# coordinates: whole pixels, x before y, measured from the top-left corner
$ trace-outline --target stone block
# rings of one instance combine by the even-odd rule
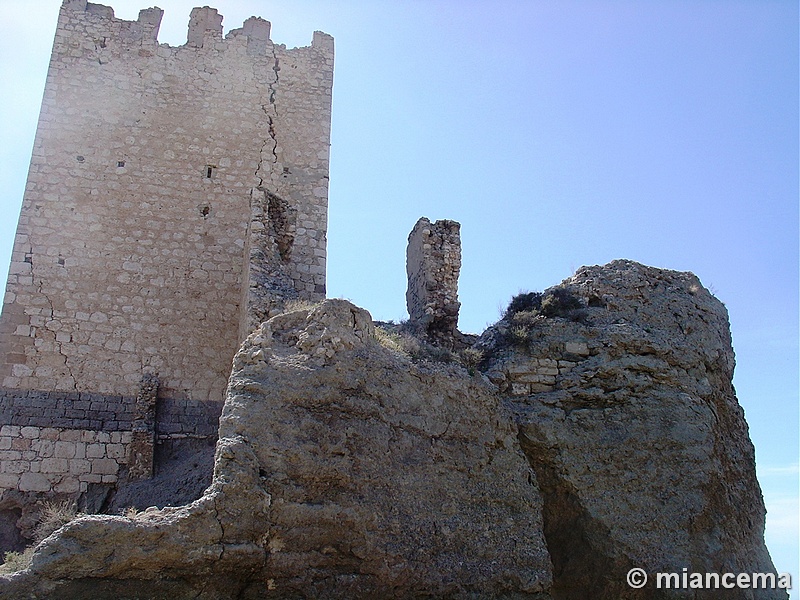
[[[5,473],[0,473],[0,489],[17,489],[19,484],[20,476],[19,474]]]
[[[84,459],[74,459],[69,461],[69,472],[72,474],[77,475],[91,472],[91,461]]]
[[[118,472],[119,466],[116,460],[110,459],[97,459],[92,461],[91,462],[91,473],[102,475],[114,475]]]
[[[120,459],[125,457],[126,449],[124,445],[120,444],[106,444],[106,454],[109,458]]]
[[[530,384],[530,389],[531,393],[542,393],[549,392],[553,390],[553,386],[540,383]]]
[[[19,481],[19,490],[23,492],[47,492],[51,490],[51,482],[44,474],[28,472],[22,474]]]
[[[0,451],[0,471],[6,471],[12,463],[12,461],[18,461],[23,459],[23,453],[19,451],[13,450],[6,450],[4,451]]]
[[[58,458],[75,458],[76,452],[76,442],[60,441],[55,443],[54,457]]]
[[[61,458],[46,458],[41,461],[41,467],[40,469],[42,473],[65,473],[69,472],[69,461]]]
[[[25,451],[34,448],[38,451],[39,450],[39,446],[43,444],[47,447],[51,442],[37,440],[33,440],[24,438],[16,438],[11,440],[11,449],[17,451]]]
[[[34,440],[30,445],[30,449],[36,452],[39,458],[50,458],[54,456],[55,446],[55,442],[48,440]]]
[[[60,482],[53,486],[54,491],[58,493],[67,494],[74,494],[79,492],[81,488],[80,481],[73,477],[64,477]]]
[[[565,351],[570,354],[574,354],[582,356],[587,356],[589,353],[588,345],[584,342],[566,342],[565,347]]]
[[[535,373],[524,373],[514,377],[513,381],[521,383],[539,383],[541,379],[539,375]]]
[[[106,455],[105,444],[92,443],[86,445],[86,457],[89,459],[97,459],[104,458]]]
[[[528,394],[530,390],[529,385],[524,383],[511,383],[511,393],[516,396],[520,396]]]
[[[27,438],[32,439],[39,438],[40,431],[40,427],[21,427],[20,433],[23,438]]]
[[[537,374],[543,376],[556,376],[560,373],[557,367],[543,367],[545,366],[537,368]]]
[[[42,429],[40,433],[40,439],[46,440],[53,441],[60,439],[61,431],[57,429],[48,427]]]

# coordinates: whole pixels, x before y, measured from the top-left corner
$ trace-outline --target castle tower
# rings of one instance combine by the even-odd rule
[[[112,8],[79,0],[64,0],[59,18],[0,322],[0,383],[4,395],[32,390],[72,398],[136,398],[143,376],[158,375],[160,397],[222,402],[233,356],[242,337],[289,298],[320,299],[325,297],[327,201],[334,40],[316,31],[311,46],[289,49],[270,40],[270,23],[254,16],[222,38],[222,16],[209,7],[192,10],[186,46],[171,47],[156,40],[163,11],[156,8],[141,10],[137,22],[116,19]]]

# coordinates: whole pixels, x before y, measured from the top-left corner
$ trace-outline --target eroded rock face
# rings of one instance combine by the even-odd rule
[[[117,517],[87,517],[73,522],[41,545],[30,570],[12,578],[0,592],[66,598],[198,597],[203,598],[397,598],[417,597],[550,598],[551,567],[542,532],[541,500],[532,471],[520,449],[515,426],[490,385],[457,366],[418,366],[378,345],[369,313],[344,301],[330,300],[310,311],[298,311],[274,317],[252,334],[236,357],[221,425],[214,482],[204,497],[186,507],[148,511],[132,519]]]
[[[625,584],[625,573],[634,566],[649,572],[697,572],[738,573],[775,572],[763,540],[765,508],[755,474],[754,452],[743,415],[731,384],[734,362],[725,307],[691,274],[650,268],[625,260],[604,266],[583,268],[561,285],[566,297],[580,300],[580,308],[566,308],[548,317],[531,312],[508,318],[484,334],[483,343],[493,355],[487,370],[503,390],[507,405],[518,415],[521,443],[535,470],[545,499],[545,532],[554,566],[554,597],[562,599],[691,597],[786,598],[785,592],[738,590],[669,592],[656,590],[652,583],[637,593]]]
[[[236,356],[220,427],[213,483],[202,498],[182,508],[149,509],[133,518],[90,516],[72,522],[41,544],[28,571],[0,580],[0,598],[126,599],[141,598],[534,598],[539,600],[678,598],[787,598],[781,590],[656,590],[653,575],[659,572],[757,573],[774,571],[763,540],[764,513],[747,426],[731,385],[734,362],[725,308],[691,275],[618,261],[602,267],[587,267],[542,297],[534,295],[481,337],[476,347],[483,352],[484,377],[452,364],[416,363],[377,344],[370,314],[343,300],[328,300],[315,308],[275,316],[250,335]],[[651,582],[642,590],[629,589],[624,576],[632,566],[651,573]]]

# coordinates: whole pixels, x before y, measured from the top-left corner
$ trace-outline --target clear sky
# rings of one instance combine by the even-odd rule
[[[728,307],[737,359],[735,384],[756,448],[759,475],[768,509],[768,544],[779,571],[791,572],[800,587],[798,552],[798,3],[790,0],[482,0],[350,0],[216,0],[226,32],[254,14],[272,21],[272,39],[289,46],[308,45],[316,28],[334,35],[336,43],[331,169],[328,270],[329,296],[349,298],[381,319],[405,319],[405,242],[418,216],[462,222],[461,330],[480,333],[519,290],[540,290],[560,282],[581,266],[625,257],[658,267],[693,271]],[[0,271],[8,264],[60,0],[0,0],[0,111]],[[196,0],[157,0],[166,11],[159,40],[173,45],[184,44],[189,13]],[[108,0],[120,18],[134,19],[147,0]]]

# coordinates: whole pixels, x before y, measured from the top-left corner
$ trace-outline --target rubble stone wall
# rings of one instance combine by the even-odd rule
[[[461,264],[460,223],[450,220],[440,220],[432,223],[425,217],[419,219],[409,236],[407,252],[407,265],[408,285],[406,299],[411,322],[426,332],[450,334],[456,331],[460,304],[458,300],[458,280]]]

